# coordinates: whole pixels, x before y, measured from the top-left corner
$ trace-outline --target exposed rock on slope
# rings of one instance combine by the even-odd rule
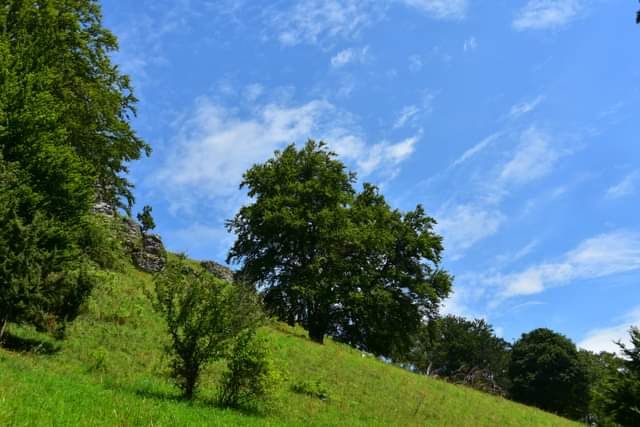
[[[160,236],[155,234],[146,234],[142,233],[142,247],[135,251],[132,255],[136,266],[142,270],[148,272],[158,272],[163,270],[166,264],[166,252]]]
[[[214,261],[202,261],[201,266],[210,273],[216,277],[227,282],[234,282],[235,272],[229,268]]]

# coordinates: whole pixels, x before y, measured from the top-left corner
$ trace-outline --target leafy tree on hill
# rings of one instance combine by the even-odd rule
[[[353,187],[355,178],[324,144],[310,141],[300,149],[291,145],[263,164],[256,165],[246,172],[241,187],[246,187],[254,202],[242,208],[227,224],[229,230],[235,232],[237,239],[229,254],[228,261],[242,262],[240,275],[263,291],[265,304],[275,315],[291,324],[300,323],[309,330],[309,338],[321,344],[327,334],[377,354],[390,354],[396,347],[405,349],[424,316],[434,315],[441,299],[447,296],[451,285],[451,277],[439,267],[442,246],[441,237],[433,232],[434,220],[426,215],[421,207],[406,213],[392,210],[374,186],[365,184],[362,192],[357,195]]]
[[[31,323],[40,328],[61,332],[65,323],[75,317],[81,304],[87,297],[94,281],[91,271],[92,257],[106,252],[95,246],[101,244],[95,227],[85,227],[92,221],[88,219],[98,186],[104,201],[128,208],[132,202],[131,186],[126,177],[127,163],[150,151],[148,146],[135,135],[129,123],[136,101],[127,78],[111,63],[110,56],[117,47],[116,38],[102,26],[99,3],[94,0],[5,0],[0,6],[0,160],[2,164],[0,188],[0,325],[3,330],[7,322]]]
[[[482,319],[469,320],[462,317],[449,315],[435,320],[428,325],[423,326],[417,338],[411,351],[405,361],[411,364],[419,371],[426,374],[433,374],[478,388],[488,392],[503,394],[508,389],[508,369],[510,353],[510,345],[504,340],[495,335],[492,326]]]
[[[626,346],[623,344],[619,343],[623,357],[622,368],[618,370],[612,376],[603,395],[604,404],[603,405],[606,412],[613,420],[623,426],[635,426],[640,425],[640,329],[636,327],[632,327],[629,332],[631,342],[631,346]]]
[[[128,121],[135,112],[135,99],[128,79],[111,61],[110,56],[117,48],[116,36],[103,27],[99,3],[95,0],[46,0],[40,1],[6,0],[0,10],[0,49],[2,49],[0,91],[4,95],[3,110],[3,131],[0,135],[0,148],[6,161],[17,162],[26,171],[33,191],[41,195],[43,207],[54,210],[76,208],[81,211],[86,208],[86,197],[92,198],[97,183],[108,203],[119,204],[121,198],[127,199],[126,208],[132,201],[131,185],[123,174],[127,172],[127,162],[138,159],[142,152],[150,153],[150,147],[137,137]],[[85,165],[68,179],[70,166],[62,160],[78,159]],[[84,199],[79,207],[75,199]]]
[[[510,394],[513,399],[520,402],[536,406],[544,410],[554,412],[575,419],[582,419],[586,414],[589,401],[589,374],[586,367],[581,363],[575,344],[564,336],[544,328],[539,328],[525,334],[513,345],[509,370],[509,374],[511,382]]]
[[[623,360],[614,353],[602,352],[597,354],[586,350],[580,350],[579,354],[582,364],[586,367],[589,374],[590,392],[590,398],[588,414],[584,421],[590,425],[605,426],[616,425],[606,407],[607,401],[606,397],[610,390],[610,386],[613,379],[617,377],[619,372],[623,367]]]
[[[22,202],[29,199],[29,189],[20,182],[11,166],[2,161],[0,156],[0,341],[5,331],[8,322],[31,324],[44,331],[52,332],[59,336],[64,332],[66,323],[72,320],[78,315],[80,306],[86,299],[94,285],[94,277],[89,270],[87,259],[76,243],[78,230],[69,229],[59,222],[38,212],[26,218],[21,216]]]

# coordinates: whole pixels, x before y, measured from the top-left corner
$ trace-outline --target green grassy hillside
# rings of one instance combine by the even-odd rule
[[[272,409],[264,414],[250,414],[217,408],[214,402],[217,378],[225,367],[221,363],[211,366],[204,374],[198,399],[192,404],[182,401],[166,375],[166,361],[162,356],[163,328],[161,321],[152,310],[145,294],[151,289],[151,276],[129,268],[121,273],[104,273],[103,284],[95,290],[84,313],[68,330],[68,338],[62,342],[55,342],[28,329],[12,326],[5,350],[0,348],[0,425],[103,425],[108,426],[151,425],[155,426],[208,425],[387,425],[560,426],[574,424],[559,417],[472,390],[415,374],[383,363],[346,346],[329,341],[323,346],[307,341],[304,331],[276,324],[264,329],[271,338],[272,353],[283,379]],[[296,383],[321,381],[330,396],[324,400],[292,391]]]

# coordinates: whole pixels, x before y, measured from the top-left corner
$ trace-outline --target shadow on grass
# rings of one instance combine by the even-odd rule
[[[163,391],[144,389],[133,390],[133,393],[140,397],[147,399],[152,399],[165,401],[177,403],[189,403],[189,401],[177,394]]]
[[[0,347],[10,351],[21,353],[28,353],[46,355],[51,355],[55,354],[61,350],[61,346],[48,341],[32,338],[21,337],[7,332],[3,337],[2,342],[0,342]]]
[[[231,411],[247,416],[256,417],[260,418],[266,416],[265,412],[256,407],[227,407],[220,404],[216,398],[206,396],[195,397],[190,401],[179,394],[172,392],[143,388],[141,389],[132,389],[133,393],[138,396],[147,399],[154,399],[167,402],[186,404],[196,407],[205,407]]]

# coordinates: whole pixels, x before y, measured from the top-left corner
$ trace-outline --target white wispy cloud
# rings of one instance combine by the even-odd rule
[[[507,298],[520,295],[530,295],[539,293],[550,287],[566,284],[572,281],[598,278],[633,271],[640,269],[640,233],[620,230],[599,235],[588,239],[579,244],[576,248],[568,252],[558,262],[545,262],[520,272],[497,278],[502,287],[502,297]]]
[[[415,105],[408,105],[403,108],[395,122],[393,128],[399,128],[403,127],[409,122],[420,112],[420,108]]]
[[[423,67],[424,64],[421,55],[417,54],[414,54],[409,56],[408,61],[409,59],[409,70],[412,72],[416,72],[420,71]]]
[[[619,353],[620,347],[615,343],[619,341],[626,345],[630,345],[629,330],[632,326],[640,326],[640,305],[622,317],[616,325],[594,329],[588,332],[585,336],[578,344],[579,347],[595,352],[607,351],[613,353]]]
[[[436,19],[448,19],[457,20],[462,19],[466,16],[469,5],[469,0],[400,0],[404,3],[409,6],[417,9]]]
[[[503,132],[497,132],[485,138],[481,141],[465,151],[461,156],[452,163],[451,167],[456,167],[476,156],[487,148],[495,141],[503,135]]]
[[[351,63],[363,63],[367,61],[369,48],[368,47],[364,47],[360,49],[351,48],[345,49],[338,52],[331,58],[330,63],[333,68],[340,68],[347,65]]]
[[[566,153],[558,149],[552,142],[551,136],[547,133],[535,127],[530,127],[522,133],[519,144],[512,158],[503,167],[500,174],[500,180],[505,183],[509,183],[522,184],[542,177],[550,173],[558,159]]]
[[[269,25],[276,30],[278,40],[284,45],[291,46],[303,43],[316,44],[332,43],[335,39],[353,39],[358,37],[363,29],[378,21],[386,8],[386,4],[370,0],[306,0],[294,3],[293,8],[275,11],[268,16]]]
[[[366,28],[370,27],[384,18],[389,8],[394,5],[400,5],[418,10],[431,18],[441,20],[460,20],[466,17],[469,7],[469,0],[303,0],[294,3],[291,8],[269,8],[265,14],[266,22],[270,32],[275,32],[276,36],[280,43],[287,46],[293,46],[304,43],[328,46],[339,40],[352,40],[358,38]]]
[[[640,171],[634,171],[625,176],[622,180],[608,189],[605,196],[609,199],[616,199],[631,195],[636,191],[636,186],[640,178]]]
[[[386,141],[370,144],[366,143],[353,124],[344,118],[347,114],[325,100],[314,100],[302,105],[292,106],[271,103],[258,106],[249,116],[240,116],[235,110],[226,108],[207,98],[201,98],[186,120],[180,124],[174,141],[164,163],[153,177],[152,187],[168,192],[174,210],[188,210],[189,206],[202,201],[218,200],[225,204],[238,193],[237,189],[243,173],[255,163],[263,161],[272,156],[274,150],[279,149],[290,143],[303,143],[309,138],[323,140],[363,177],[376,173],[385,179],[394,176],[398,171],[398,166],[412,154],[419,139],[419,135],[395,142]]]
[[[545,98],[543,95],[541,95],[529,101],[525,101],[516,104],[512,106],[508,114],[508,118],[514,119],[518,118],[536,109],[537,107]]]
[[[507,141],[517,137],[519,142],[516,147],[505,160],[489,170],[481,173],[482,178],[470,184],[473,189],[472,198],[442,210],[439,216],[443,232],[448,238],[448,245],[455,248],[453,259],[460,258],[464,252],[480,241],[497,233],[506,220],[501,205],[504,199],[523,185],[550,174],[561,157],[568,154],[569,150],[562,148],[561,143],[548,133],[533,126],[526,129],[516,136],[503,131],[496,132],[468,149],[448,167],[447,173],[478,156],[494,144],[503,139]]]
[[[515,18],[512,23],[513,27],[517,30],[535,30],[554,29],[562,27],[578,17],[583,8],[583,1],[579,0],[529,0],[527,4],[517,13]]]
[[[250,102],[254,102],[257,99],[262,95],[264,91],[264,87],[261,84],[257,83],[253,83],[248,85],[244,88],[244,95],[245,99]]]
[[[437,217],[439,218],[437,229],[444,237],[448,255],[453,259],[459,259],[466,250],[470,248],[479,241],[488,237],[496,233],[506,218],[499,210],[478,204],[464,204],[455,206],[442,212]]]
[[[472,51],[476,49],[477,49],[478,45],[476,38],[472,36],[464,41],[463,46],[463,51],[467,52],[468,51]]]

